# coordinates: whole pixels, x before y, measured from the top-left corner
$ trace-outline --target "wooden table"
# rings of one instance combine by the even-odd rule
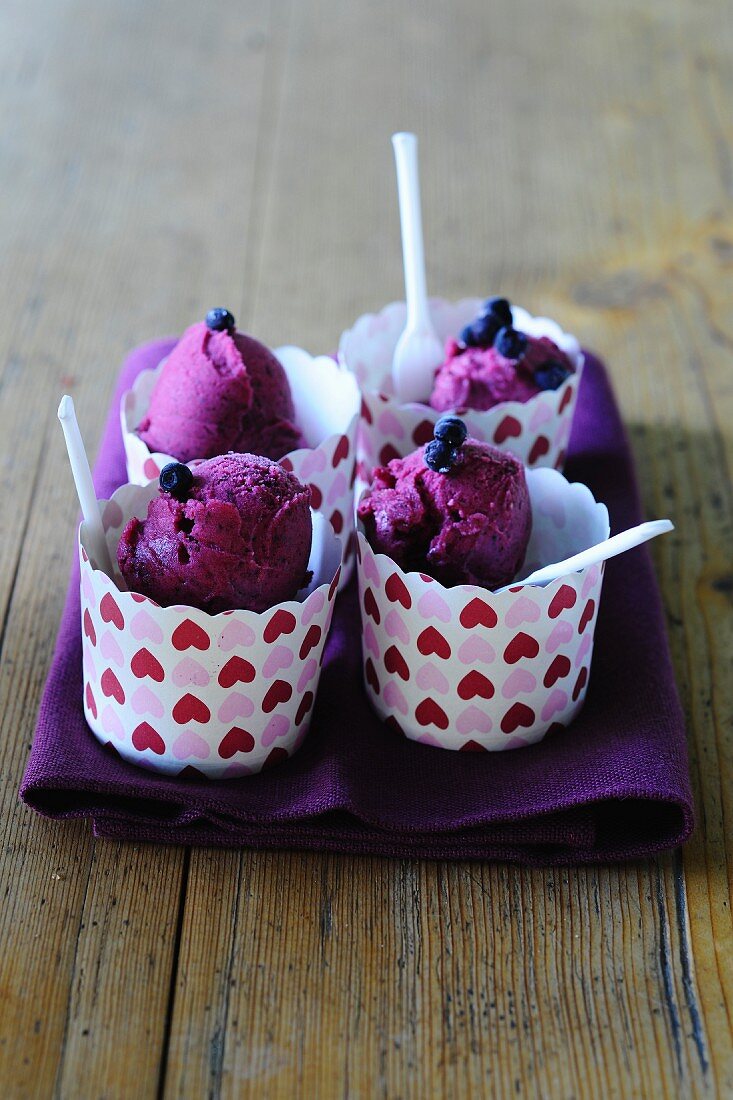
[[[334,0],[8,0],[0,6],[0,398],[2,405],[0,588],[2,729],[0,739],[0,1092],[3,1097],[585,1097],[730,1096],[733,1089],[731,877],[733,873],[733,530],[733,10],[727,0],[493,0],[456,1]],[[390,134],[401,127],[420,132],[430,286],[449,297],[502,290],[537,312],[549,312],[607,357],[635,449],[647,513],[674,517],[678,531],[653,546],[686,716],[699,827],[685,850],[650,862],[575,871],[278,853],[196,851],[92,841],[86,824],[49,824],[18,804],[17,795],[64,597],[77,508],[55,413],[60,393],[73,392],[84,433],[94,450],[119,362],[137,341],[179,331],[214,305],[229,304],[244,327],[267,341],[329,351],[355,315],[401,296],[401,266]]]

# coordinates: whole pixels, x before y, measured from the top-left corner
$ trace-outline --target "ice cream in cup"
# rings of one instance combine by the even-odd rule
[[[447,412],[462,417],[472,438],[512,452],[528,467],[563,468],[584,360],[578,340],[549,318],[534,316],[503,298],[472,298],[453,303],[442,299],[431,299],[428,308],[432,324],[445,351],[437,368],[426,373],[420,400],[401,401],[395,392],[392,370],[395,351],[406,323],[407,308],[404,302],[394,302],[375,314],[365,314],[340,337],[339,362],[354,373],[362,390],[362,417],[357,448],[360,487],[367,483],[374,467],[406,454],[430,440],[435,422]]]
[[[259,454],[276,460],[310,487],[312,506],[326,516],[346,549],[342,585],[353,568],[353,499],[360,396],[354,377],[329,356],[314,357],[298,347],[282,347],[273,352],[252,337],[238,331],[232,314],[223,308],[209,311],[205,320],[189,327],[166,358],[152,370],[143,370],[121,400],[120,412],[129,481],[142,484],[159,477],[162,468],[174,460],[194,466],[200,461],[230,452]]]
[[[607,540],[609,530],[608,511],[583,484],[570,484],[559,471],[543,468],[526,469],[514,456],[466,436],[467,424],[448,416],[437,423],[433,441],[377,470],[359,504],[357,565],[362,622],[364,682],[370,702],[380,717],[407,738],[437,747],[465,751],[498,751],[528,746],[542,739],[550,729],[568,726],[580,711],[588,688],[596,620],[604,572],[603,560],[559,576],[545,585],[521,583],[530,573]]]
[[[232,778],[254,774],[293,755],[306,736],[318,687],[323,650],[330,625],[341,569],[341,544],[324,515],[310,508],[308,488],[279,464],[262,456],[230,454],[201,462],[193,469],[182,463],[168,463],[157,481],[121,486],[108,501],[98,501],[108,565],[102,569],[94,519],[82,523],[79,533],[85,717],[96,738],[131,763],[166,774]]]

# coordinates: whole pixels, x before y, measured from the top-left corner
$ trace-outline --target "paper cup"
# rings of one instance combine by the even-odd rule
[[[353,569],[354,547],[354,509],[353,500],[356,465],[356,440],[360,401],[359,390],[353,375],[328,356],[313,357],[301,348],[288,346],[276,349],[274,353],[283,365],[291,387],[297,422],[307,446],[288,453],[279,463],[311,487],[312,506],[326,516],[345,549],[341,586],[345,585]],[[120,410],[121,424],[129,481],[141,485],[157,478],[165,465],[177,460],[175,456],[151,451],[135,431],[147,411],[151,394],[165,360],[155,368],[140,372],[131,389],[122,394]],[[195,466],[199,460],[194,460],[188,465]]]
[[[364,680],[368,696],[379,717],[410,739],[449,750],[498,751],[526,746],[541,740],[550,728],[569,725],[581,708],[586,695],[604,567],[599,564],[565,576],[543,587],[518,584],[499,595],[472,584],[448,588],[421,573],[405,573],[389,557],[374,552],[360,529],[357,549]],[[550,562],[561,560],[608,537],[608,513],[583,484],[569,484],[558,471],[537,469],[527,471],[534,527],[521,577]]]
[[[113,748],[126,761],[164,774],[183,774],[216,779],[250,775],[288,758],[307,735],[320,675],[322,653],[330,625],[340,572],[341,544],[323,515],[313,511],[313,543],[309,566],[314,573],[312,583],[295,598],[260,613],[238,610],[212,615],[188,606],[161,607],[147,597],[125,590],[125,582],[116,570],[116,549],[122,529],[133,515],[143,519],[158,486],[153,481],[142,487],[127,484],[101,503],[107,540],[116,574],[111,578],[95,567],[84,523],[80,526],[79,539],[85,717],[98,741]]]
[[[432,439],[434,423],[444,414],[427,405],[429,393],[425,393],[425,403],[400,403],[393,394],[391,375],[393,354],[406,320],[405,302],[394,302],[375,314],[364,315],[340,338],[339,357],[341,363],[354,373],[362,390],[362,419],[357,446],[360,487],[369,483],[374,466],[386,464],[391,458],[402,457]],[[526,402],[504,402],[487,411],[459,408],[455,410],[464,420],[472,437],[512,452],[528,467],[563,468],[584,358],[576,337],[565,333],[552,319],[533,316],[519,306],[512,306],[514,325],[531,336],[548,336],[566,353],[575,367],[575,372],[557,390],[541,392]],[[472,298],[453,303],[438,298],[430,301],[431,315],[438,337],[443,341],[456,336],[479,312],[483,300]]]

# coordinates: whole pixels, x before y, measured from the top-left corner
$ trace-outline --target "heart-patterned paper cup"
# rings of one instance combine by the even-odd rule
[[[261,613],[239,610],[212,615],[188,606],[162,607],[143,595],[128,591],[116,565],[116,549],[123,528],[133,515],[143,519],[158,485],[152,481],[146,486],[125,485],[100,505],[115,575],[111,577],[95,567],[85,525],[80,526],[79,539],[85,717],[96,738],[130,763],[165,774],[186,774],[218,779],[250,775],[288,758],[300,746],[308,731],[320,675],[322,654],[331,621],[341,568],[341,544],[323,515],[313,510],[312,582],[293,599]]]
[[[448,588],[424,574],[404,571],[387,556],[373,551],[360,527],[357,533],[357,568],[362,626],[362,655],[366,691],[374,709],[385,722],[410,739],[441,748],[468,751],[498,751],[526,746],[541,740],[551,728],[568,726],[583,705],[588,684],[596,619],[604,571],[602,563],[567,575],[543,587],[522,584],[520,579],[508,590],[497,594],[472,584]],[[558,471],[539,469],[526,471],[534,523],[521,578],[543,565],[562,560],[609,537],[608,511],[583,484],[570,484]]]
[[[400,403],[393,393],[391,371],[395,348],[406,321],[405,302],[393,302],[376,314],[366,314],[341,336],[339,348],[339,361],[354,373],[362,390],[362,419],[358,438],[357,453],[360,488],[368,483],[375,465],[385,465],[391,458],[402,457],[432,439],[434,423],[444,414],[428,406],[429,391],[425,395],[425,403]],[[504,402],[487,411],[455,409],[465,422],[472,437],[512,452],[529,467],[563,468],[584,360],[579,342],[550,318],[534,317],[521,307],[512,306],[514,325],[531,336],[548,336],[566,353],[575,367],[575,372],[556,390],[543,391],[526,402]],[[453,303],[440,299],[431,299],[430,312],[438,337],[443,341],[455,336],[479,313],[482,299],[472,298]]]
[[[345,549],[341,586],[345,585],[353,569],[354,547],[354,485],[356,466],[356,442],[360,403],[359,389],[354,376],[329,356],[314,357],[302,349],[287,345],[273,351],[287,373],[296,412],[296,420],[307,446],[290,452],[279,463],[311,487],[311,505],[327,517]],[[135,431],[147,412],[152,391],[165,360],[154,369],[142,371],[131,388],[121,396],[120,414],[128,477],[131,483],[143,485],[152,479],[157,479],[162,468],[177,457],[151,451]],[[195,466],[199,460],[194,460],[188,465]]]

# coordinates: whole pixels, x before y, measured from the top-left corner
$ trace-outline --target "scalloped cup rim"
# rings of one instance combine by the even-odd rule
[[[170,604],[164,607],[150,597],[134,591],[120,588],[116,580],[92,562],[91,554],[82,537],[82,530],[85,525],[83,519],[79,524],[77,531],[77,545],[83,549],[92,572],[101,574],[113,587],[123,603],[141,607],[145,604],[151,604],[156,610],[164,615],[170,613],[178,617],[184,611],[212,622],[235,615],[259,618],[270,615],[274,610],[304,607],[318,593],[322,591],[328,592],[343,568],[342,556],[343,550],[342,541],[322,514],[311,508],[312,519],[322,525],[326,535],[337,543],[339,548],[339,563],[328,580],[324,581],[311,591],[301,600],[293,599],[279,602],[260,612],[242,608],[236,608],[212,614],[192,605],[184,604]],[[116,498],[118,493],[129,488],[144,490],[146,486],[140,486],[133,483],[126,483],[113,492],[111,498],[99,500],[99,504],[103,506]]]
[[[533,325],[540,325],[550,330],[545,336],[553,332],[572,346],[562,348],[574,362],[575,370],[554,392],[559,403],[569,385],[580,380],[585,362],[585,355],[579,342],[574,335],[566,331],[552,318],[532,314],[522,307],[512,304],[512,311],[518,313],[525,324],[528,318]],[[338,352],[339,363],[349,370],[347,351],[348,342],[360,328],[381,317],[387,317],[406,308],[404,301],[397,300],[387,304],[378,311],[361,315],[340,337]],[[513,415],[519,410],[528,408],[541,394],[535,394],[525,402],[515,401],[500,402],[486,410],[468,409],[475,416]],[[457,311],[477,310],[484,299],[468,297],[453,301],[439,297],[430,297],[429,305],[447,306]],[[417,411],[427,410],[438,417],[449,414],[457,410],[436,410],[427,402],[397,402],[404,408]],[[398,401],[396,394],[360,383],[362,390],[380,398],[384,397],[392,401]]]
[[[406,571],[387,554],[374,550],[364,532],[363,525],[357,514],[356,532],[360,550],[358,564],[361,568],[361,555],[365,546],[375,558],[383,559],[404,578],[415,577],[420,584],[434,586],[451,600],[451,593],[465,592],[495,601],[509,601],[521,588],[540,588],[546,591],[560,588],[567,578],[577,574],[585,574],[594,566],[586,566],[581,569],[568,572],[543,585],[527,584],[520,579],[499,586],[504,590],[499,592],[479,585],[463,584],[448,587],[438,580],[418,570]],[[558,478],[564,482],[564,491],[589,496],[594,508],[599,510],[602,516],[606,533],[604,538],[610,534],[610,522],[607,506],[601,501],[597,501],[589,487],[582,482],[571,482],[559,471],[543,468],[526,470],[529,477]],[[359,499],[360,501],[368,489],[364,489]],[[544,565],[552,565],[551,561]]]
[[[477,585],[463,584],[447,587],[438,580],[416,570],[406,571],[388,555],[374,550],[365,535],[359,522],[357,526],[357,536],[361,548],[366,545],[375,559],[382,559],[386,562],[404,578],[417,577],[421,583],[435,588],[450,598],[451,593],[461,592],[479,597],[489,602],[511,600],[523,588],[539,588],[547,592],[560,588],[571,577],[577,574],[584,574],[594,566],[588,566],[562,575],[554,580],[542,585],[527,584],[523,581],[512,582],[500,592]]]

